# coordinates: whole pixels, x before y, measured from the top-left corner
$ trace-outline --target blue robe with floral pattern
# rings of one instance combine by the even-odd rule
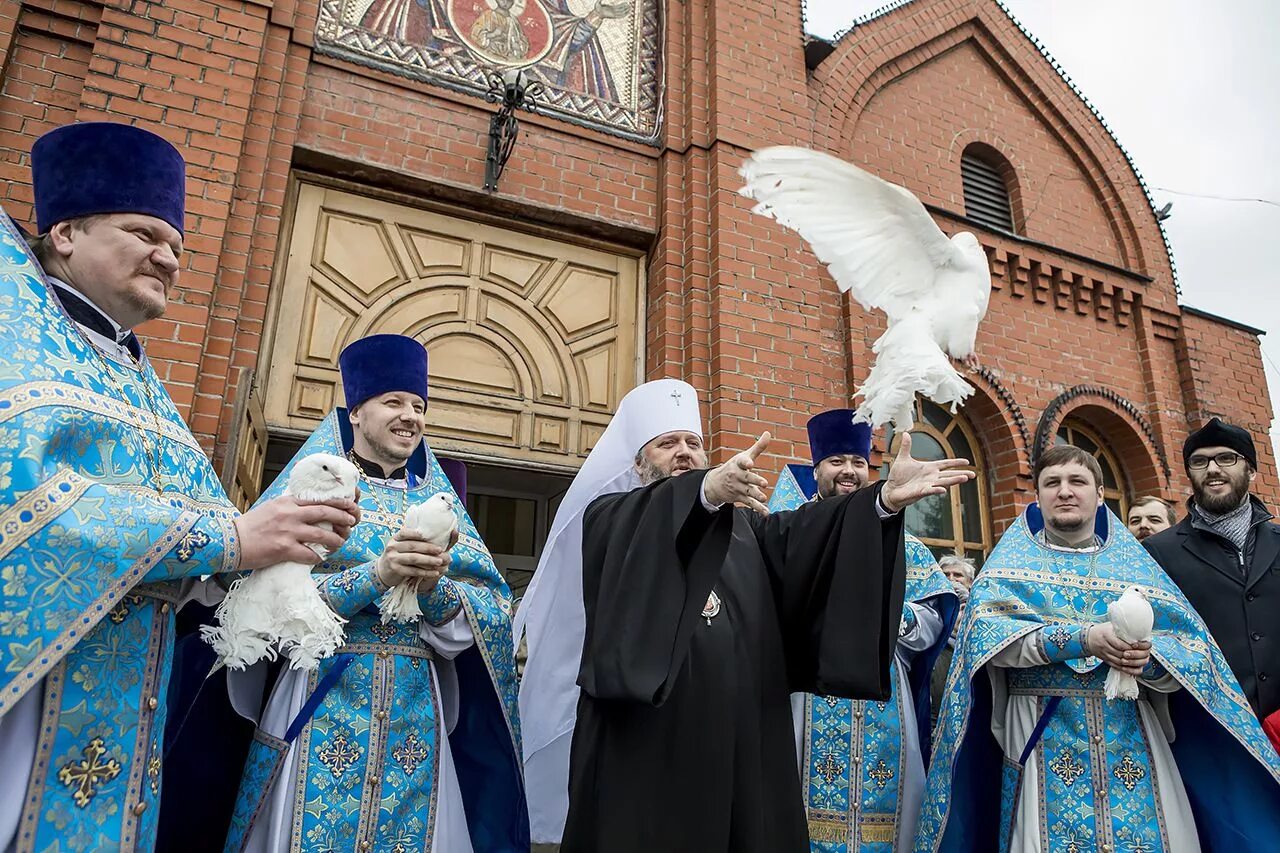
[[[451,565],[430,594],[418,596],[424,619],[439,626],[465,612],[475,643],[453,661],[459,685],[459,720],[448,735],[435,696],[431,649],[419,635],[419,622],[382,624],[377,606],[384,590],[375,582],[374,565],[387,540],[402,527],[405,506],[454,490],[424,441],[407,466],[416,484],[404,490],[362,480],[361,519],[342,549],[328,556],[314,575],[321,592],[335,612],[347,619],[345,644],[337,651],[355,658],[321,702],[295,743],[304,760],[294,778],[274,782],[293,786],[291,850],[431,851],[435,832],[440,738],[447,737],[463,798],[471,842],[475,852],[529,850],[529,833],[521,767],[509,590],[464,508],[460,510],[460,541],[450,550]],[[260,802],[269,795],[273,782],[268,775],[282,747],[280,739],[259,729],[249,755],[226,849],[238,850]],[[345,454],[351,446],[351,428],[343,408],[327,416],[260,501],[281,494],[296,460],[318,452]],[[323,661],[306,686],[308,696],[339,658]]]
[[[1104,699],[1105,665],[1082,652],[1084,626],[1108,620],[1107,606],[1131,586],[1139,586],[1154,610],[1152,678],[1168,673],[1183,688],[1169,695],[1169,712],[1175,735],[1169,745],[1188,798],[1202,850],[1211,853],[1275,850],[1280,846],[1280,762],[1202,620],[1176,586],[1114,515],[1100,507],[1096,529],[1104,544],[1097,551],[1067,551],[1046,547],[1034,537],[1044,524],[1034,503],[1003,536],[976,579],[960,630],[937,729],[916,846],[917,853],[968,851],[984,853],[1006,849],[1018,797],[1039,796],[1040,846],[1044,851],[1164,851],[1171,844],[1159,800],[1151,748],[1135,701]],[[1062,697],[1033,748],[1037,773],[1019,774],[1017,756],[1005,756],[991,732],[992,690],[986,665],[1003,649],[1042,629],[1040,643],[1050,664],[1007,669],[1008,693],[1034,697],[1042,715],[1051,697]]]
[[[38,732],[14,844],[18,851],[150,850],[154,844],[176,605],[181,596],[179,580],[235,569],[239,555],[231,505],[209,461],[144,356],[139,364],[96,348],[63,311],[11,220],[0,212],[0,687],[0,727],[21,727],[38,714]],[[23,782],[29,766],[5,766],[7,795]]]
[[[942,618],[942,628],[932,645],[912,655],[907,682],[912,691],[905,697],[900,685],[898,654],[891,662],[892,696],[884,702],[804,695],[801,764],[801,776],[812,851],[816,853],[887,853],[895,848],[901,821],[906,762],[917,760],[904,745],[902,723],[911,708],[922,758],[927,755],[929,740],[929,687],[932,668],[949,634],[958,609],[958,598],[927,547],[913,536],[905,535],[906,603],[927,604]],[[789,464],[783,471],[768,503],[772,512],[796,508],[817,494],[811,466]],[[904,606],[904,619],[914,619],[913,609]]]

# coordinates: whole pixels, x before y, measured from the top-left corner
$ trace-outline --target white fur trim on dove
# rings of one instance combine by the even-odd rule
[[[238,671],[264,659],[275,660],[278,650],[288,657],[294,670],[314,670],[321,659],[331,656],[344,641],[343,619],[329,608],[316,587],[311,574],[313,567],[302,563],[286,562],[252,572],[234,582],[216,612],[217,625],[201,627],[201,635],[216,651],[222,664]],[[284,494],[302,501],[315,502],[355,498],[359,477],[357,466],[340,456],[316,453],[299,460],[292,469]],[[314,544],[309,546],[322,558],[326,555],[323,548]]]
[[[1153,610],[1140,589],[1135,586],[1125,591],[1118,600],[1108,605],[1108,616],[1117,636],[1124,642],[1133,643],[1151,640],[1154,618]],[[1105,695],[1108,700],[1120,699],[1135,700],[1139,694],[1138,682],[1134,677],[1111,667],[1107,675],[1105,686]]]
[[[451,536],[459,524],[455,508],[457,502],[453,495],[442,491],[434,495],[426,501],[409,507],[405,514],[404,527],[418,532],[429,542],[443,548],[449,548]],[[411,621],[423,615],[418,601],[417,581],[404,581],[391,589],[381,599],[379,605],[382,623]]]

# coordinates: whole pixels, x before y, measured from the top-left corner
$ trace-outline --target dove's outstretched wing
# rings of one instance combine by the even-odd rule
[[[828,154],[795,147],[773,147],[754,153],[739,171],[747,183],[739,192],[758,202],[755,211],[771,217],[799,234],[809,243],[818,259],[827,265],[840,290],[852,293],[863,306],[884,311],[892,319],[899,318],[928,300],[940,271],[964,262],[959,250],[942,232],[912,193]]]

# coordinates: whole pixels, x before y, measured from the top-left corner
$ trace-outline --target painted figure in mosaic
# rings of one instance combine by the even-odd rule
[[[482,11],[471,28],[470,38],[486,51],[509,61],[518,61],[528,57],[530,42],[523,30],[519,16],[523,10],[525,0],[487,0],[487,8]]]
[[[917,834],[916,851],[1159,852],[1273,850],[1280,835],[1280,764],[1222,654],[1189,602],[1126,528],[1104,505],[1098,461],[1077,447],[1064,445],[1043,451],[1034,469],[1038,498],[1000,539],[974,584],[951,669]],[[1145,597],[1154,616],[1149,642],[1126,642],[1121,598]],[[1137,678],[1137,699],[1107,698],[1108,673],[1113,669]]]
[[[545,4],[553,24],[553,40],[549,53],[531,70],[539,74],[548,84],[569,92],[581,93],[612,102],[619,102],[620,96],[599,37],[599,30],[606,21],[622,20],[632,14],[634,0],[598,1],[586,15],[577,14],[571,9],[567,0],[545,0]]]
[[[927,547],[909,534],[905,536],[906,594],[890,675],[892,691],[888,701],[867,701],[800,693],[792,695],[802,787],[812,852],[819,853],[911,851],[925,776],[925,760],[930,734],[929,689],[932,667],[948,636],[957,611],[958,599]],[[872,428],[866,423],[854,423],[852,409],[834,409],[816,415],[807,423],[813,466],[790,465],[785,468],[769,503],[771,513],[794,509],[809,501],[837,498],[868,486]]]
[[[509,592],[443,468],[423,439],[427,393],[427,355],[419,341],[399,335],[375,335],[350,344],[339,357],[347,408],[332,411],[262,498],[284,488],[294,463],[314,453],[344,454],[361,468],[362,516],[344,547],[327,557],[313,577],[334,612],[347,619],[345,644],[315,672],[286,670],[275,684],[259,720],[261,688],[253,669],[231,679],[232,699],[240,713],[258,719],[226,850],[434,851],[438,853],[527,850],[530,842],[521,771]],[[443,549],[404,525],[405,511],[442,493],[452,496],[458,515],[458,536],[453,546]],[[384,617],[379,606],[386,593],[414,583],[422,615],[408,622]]]
[[[155,134],[116,123],[82,123],[57,128],[35,141],[31,156],[38,233],[28,248],[11,219],[0,213],[0,624],[0,766],[0,849],[24,851],[151,850],[154,844],[176,608],[204,591],[199,576],[257,568],[285,559],[316,560],[305,541],[338,548],[356,517],[356,505],[302,507],[288,498],[238,518],[204,452],[155,373],[132,328],[162,314],[178,276],[184,224],[185,164],[178,150]]]
[[[860,493],[807,504],[795,511],[769,514],[756,464],[771,439],[767,432],[749,449],[708,471],[696,392],[684,382],[660,379],[628,393],[563,501],[521,611],[530,647],[520,703],[532,726],[526,764],[538,838],[563,826],[562,853],[652,851],[799,853],[808,849],[789,698],[796,690],[887,700],[903,601],[902,507],[968,479],[956,460],[922,463],[902,452],[888,480]]]
[[[443,0],[374,0],[361,17],[360,26],[405,43],[436,49],[453,38]]]

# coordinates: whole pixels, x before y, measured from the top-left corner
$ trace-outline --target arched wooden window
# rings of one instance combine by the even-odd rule
[[[929,497],[907,508],[904,520],[907,531],[921,540],[938,556],[956,554],[970,557],[980,567],[991,546],[986,469],[975,434],[964,419],[929,401],[919,398],[916,402],[916,422],[912,428],[912,456],[924,460],[964,457],[972,463],[968,469],[976,472],[976,478],[942,495]],[[881,477],[887,477],[889,462],[898,451],[900,439],[889,430],[887,434],[890,451],[881,470]]]
[[[1104,500],[1113,512],[1122,520],[1126,519],[1129,500],[1129,489],[1118,461],[1106,442],[1090,427],[1077,420],[1067,418],[1060,427],[1055,438],[1055,445],[1072,444],[1096,457],[1103,474]]]
[[[1013,170],[1002,156],[991,147],[980,143],[973,143],[966,147],[961,157],[961,167],[965,214],[969,218],[986,226],[1016,234],[1012,189]]]

